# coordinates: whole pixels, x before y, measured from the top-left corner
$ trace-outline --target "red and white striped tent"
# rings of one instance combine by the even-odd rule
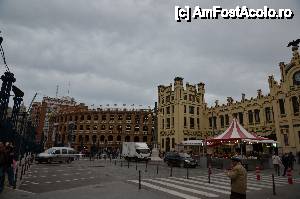
[[[223,141],[238,140],[242,140],[246,139],[251,140],[261,140],[266,138],[260,137],[250,133],[240,125],[238,121],[234,118],[231,123],[228,129],[223,133],[214,138],[208,140],[208,142]]]

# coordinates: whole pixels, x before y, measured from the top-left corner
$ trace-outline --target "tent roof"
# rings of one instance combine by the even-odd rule
[[[224,141],[228,140],[245,139],[250,139],[259,140],[263,139],[255,135],[250,133],[240,125],[236,118],[234,118],[231,123],[228,129],[223,133],[214,138],[209,140],[210,141]]]

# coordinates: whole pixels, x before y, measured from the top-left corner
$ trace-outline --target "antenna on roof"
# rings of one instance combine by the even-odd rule
[[[69,97],[70,84],[70,80],[68,83],[68,87],[67,94]]]
[[[58,98],[58,93],[59,85],[57,85],[56,88],[56,98]]]

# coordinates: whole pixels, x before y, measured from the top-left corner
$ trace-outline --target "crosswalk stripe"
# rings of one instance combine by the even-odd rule
[[[214,183],[226,185],[231,183],[230,182],[229,179],[225,179],[220,178],[213,180],[214,179],[210,180]],[[261,188],[259,188],[251,186],[250,187],[248,184],[247,189],[252,190],[261,190]],[[189,177],[192,179],[194,179],[203,181],[203,179],[194,177]]]
[[[161,187],[145,182],[141,182],[141,185],[154,189],[167,193],[172,195],[186,199],[200,199],[202,198],[192,196],[187,194],[181,193],[176,191]],[[129,182],[138,183],[139,183],[138,180],[128,180]]]
[[[160,184],[170,187],[179,189],[181,190],[190,192],[195,193],[201,195],[203,195],[207,197],[218,197],[218,195],[210,193],[209,193],[202,191],[197,190],[189,188],[176,185],[164,182],[157,180],[149,179],[146,181],[149,181]]]
[[[197,185],[192,184],[174,180],[162,178],[157,178],[164,181],[171,182],[178,184],[184,185],[197,188],[206,188],[204,189],[208,190],[221,193],[229,195],[231,192],[226,191],[219,189],[217,189],[209,187],[201,187]],[[187,179],[182,179],[185,180]],[[207,183],[202,183],[205,184]]]
[[[228,190],[232,190],[231,189],[229,186],[225,186],[213,184],[205,182],[203,182],[196,180],[186,179],[184,178],[170,177],[171,179],[175,179],[179,180],[193,183],[198,184],[209,186],[213,187],[220,188]]]

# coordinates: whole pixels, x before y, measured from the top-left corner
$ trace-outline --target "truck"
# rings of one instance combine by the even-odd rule
[[[122,149],[122,156],[127,160],[136,160],[136,161],[140,160],[144,160],[148,161],[150,158],[150,150],[146,142],[123,142]]]

